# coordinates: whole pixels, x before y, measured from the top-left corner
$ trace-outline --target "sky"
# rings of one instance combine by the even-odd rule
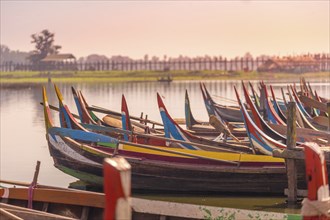
[[[249,51],[255,57],[263,54],[283,56],[307,53],[330,53],[330,0],[292,1],[278,0],[272,1],[268,0],[210,1],[73,1],[55,1],[1,0],[0,43],[6,45],[12,50],[29,51],[33,50],[34,46],[31,42],[31,35],[47,29],[55,34],[55,44],[62,46],[61,53],[72,53],[77,57],[98,54],[110,57],[114,55],[122,55],[137,59],[143,58],[145,54],[162,58],[165,54],[169,57],[188,56],[223,56],[229,58],[243,55]]]

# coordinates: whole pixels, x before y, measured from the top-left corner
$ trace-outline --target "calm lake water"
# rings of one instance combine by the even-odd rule
[[[69,183],[76,181],[76,179],[61,172],[53,166],[53,161],[49,154],[45,134],[43,112],[40,103],[42,99],[41,87],[46,86],[50,104],[58,106],[58,103],[52,82],[47,84],[15,85],[10,86],[1,85],[0,113],[1,117],[0,174],[0,179],[28,182],[32,181],[37,160],[41,161],[41,166],[38,183],[63,187],[68,187]],[[121,95],[125,94],[131,115],[140,116],[141,112],[148,115],[151,120],[162,121],[157,106],[156,93],[159,92],[162,96],[169,112],[174,118],[184,118],[184,95],[186,88],[189,94],[193,115],[198,119],[208,121],[207,113],[204,106],[198,81],[180,81],[169,84],[156,82],[122,83],[58,83],[59,87],[65,100],[72,112],[77,113],[71,90],[71,85],[82,91],[89,104],[108,108],[119,112],[121,105]],[[144,197],[182,202],[230,207],[235,207],[266,210],[296,212],[285,208],[284,197],[268,198],[223,196],[219,195],[215,196],[161,195],[153,195]],[[233,87],[234,85],[241,91],[240,81],[203,81],[210,92],[219,103],[230,105],[236,105]],[[319,96],[330,97],[330,78],[320,80],[310,80],[312,88],[318,91]],[[287,83],[294,83],[283,80],[281,81],[264,81],[273,86],[278,97],[281,97],[280,87],[286,87]],[[54,121],[58,124],[58,114],[53,112]],[[251,81],[256,88],[258,81]]]

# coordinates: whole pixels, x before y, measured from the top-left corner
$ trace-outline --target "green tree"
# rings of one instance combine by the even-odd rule
[[[31,35],[32,39],[31,43],[35,44],[35,49],[31,55],[29,56],[29,60],[35,65],[39,64],[42,59],[51,54],[57,54],[61,48],[62,47],[58,45],[54,45],[54,38],[55,34],[50,32],[50,31],[46,29],[44,30],[43,30],[39,33],[33,34]]]

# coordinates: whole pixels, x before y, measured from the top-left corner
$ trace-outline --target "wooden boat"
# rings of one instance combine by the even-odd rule
[[[131,198],[132,215],[130,219],[141,219],[148,220],[159,219],[160,215],[166,218],[181,220],[192,219],[203,219],[207,216],[216,218],[220,218],[226,216],[234,216],[238,219],[258,218],[267,219],[281,219],[285,220],[296,219],[301,219],[300,214],[292,214],[271,212],[255,210],[233,209],[235,208],[218,207],[198,205],[170,202],[152,200],[136,198]],[[1,209],[8,210],[8,212],[16,214],[17,217],[25,217],[15,219],[38,220],[43,220],[47,219],[52,220],[67,220],[80,219],[78,218],[65,217],[64,215],[56,215],[38,211],[20,207],[16,205],[14,206],[8,204],[0,203]],[[22,196],[14,200],[26,201],[26,198]],[[0,219],[7,219],[0,211]],[[88,220],[95,219],[99,220],[103,217],[98,218],[90,217],[92,218],[84,218]],[[31,213],[31,218],[26,218],[27,214]],[[67,211],[70,207],[70,206],[62,208]],[[104,213],[104,208],[99,213]],[[12,220],[16,218],[8,218]],[[12,187],[8,190],[14,189]],[[57,211],[61,212],[62,210]]]
[[[330,139],[330,132],[322,131],[317,131],[310,129],[297,127],[296,130],[296,135],[297,141],[301,143],[306,142],[315,142],[319,144],[320,145],[326,145]],[[270,124],[269,125],[273,130],[282,135],[285,136],[287,135],[287,126],[282,125]]]
[[[308,96],[310,98],[315,99],[315,96],[311,88],[310,84],[307,85],[307,84],[304,78],[300,78],[300,90],[301,91],[297,92],[298,96],[303,95]],[[312,107],[311,107],[304,105],[304,106],[306,110],[310,115],[314,117],[314,116],[318,116],[320,115],[320,111],[319,110]]]
[[[299,99],[297,92],[297,90],[291,85],[287,88],[290,88],[292,93],[292,96],[294,100],[297,104],[297,106],[299,109],[307,119],[312,119],[312,116],[308,113]]]
[[[254,102],[259,112],[261,111],[260,104],[260,97],[255,90],[251,82],[249,80],[249,84],[251,89],[252,95],[254,99]]]
[[[276,125],[266,124],[259,115],[256,120],[252,121],[250,117],[247,117],[247,114],[244,113],[245,106],[239,101],[240,103],[248,131],[252,131],[254,133],[249,135],[251,143],[256,148],[261,152],[267,154],[271,154],[274,149],[280,148],[284,149],[287,146],[283,143],[286,143],[286,138],[282,143],[262,132],[268,128],[272,129],[273,127],[280,131],[280,133],[285,134],[284,130],[286,131],[287,128],[282,126]],[[297,128],[298,132],[300,136],[299,140],[308,141],[310,137],[314,136],[314,139],[320,137],[325,137],[329,138],[329,134],[320,132],[315,132],[309,129],[311,133],[305,129],[301,129]],[[252,102],[251,109],[254,115],[258,115],[258,113],[255,108]],[[319,138],[319,143],[327,146],[327,142]],[[259,125],[263,128],[262,126],[265,126],[265,129],[260,129],[260,127],[255,124],[260,123],[263,125]],[[251,101],[247,95],[246,98],[250,106]],[[300,146],[302,143],[297,140],[297,146]],[[278,135],[278,133],[273,131],[273,135]],[[243,86],[244,93],[246,91],[244,84]],[[238,98],[239,98],[238,93],[236,93]],[[272,128],[268,127],[271,126]],[[280,137],[282,136],[277,136]]]
[[[118,138],[121,140],[123,136],[128,135],[134,139],[130,140],[136,143],[148,144],[149,145],[153,143],[162,144],[159,146],[165,147],[165,141],[172,143],[169,146],[177,148],[179,146],[175,143],[180,143],[189,144],[200,147],[212,148],[210,146],[202,145],[203,144],[194,143],[172,139],[165,138],[161,136],[157,136],[153,135],[137,133],[136,132],[124,130],[107,126],[103,126],[92,124],[94,123],[88,124],[83,123],[79,124],[74,118],[76,118],[70,113],[68,106],[64,102],[62,95],[56,85],[55,86],[56,93],[59,100],[60,106],[61,106],[59,110],[61,115],[60,120],[62,126],[68,128],[77,128],[86,132],[90,131],[97,132],[103,134],[110,135],[110,137]],[[88,133],[84,136],[93,136],[92,134]],[[123,106],[125,106],[125,102],[123,102]],[[83,105],[81,105],[81,109],[83,109]],[[123,117],[125,122],[125,117]],[[126,107],[127,111],[127,105]]]
[[[187,132],[183,129],[172,119],[167,110],[159,94],[157,92],[157,98],[159,109],[164,126],[165,137],[180,140],[198,143],[204,145],[208,145],[208,147],[203,147],[203,148],[190,145],[191,144],[181,144],[182,148],[193,149],[197,149],[218,151],[231,152],[238,152],[253,153],[252,149],[246,145],[230,143],[226,143],[225,141],[214,141],[200,137],[195,136]]]
[[[271,102],[270,97],[269,98],[268,93],[266,85],[263,85],[262,87],[264,91],[265,97],[264,101],[265,101],[266,110],[266,114],[269,122],[273,124],[277,124],[286,125],[286,124],[281,118],[278,114],[273,105]]]
[[[27,186],[23,188],[19,187],[13,188],[0,188],[0,194],[1,200],[0,207],[7,209],[23,219],[49,219],[73,219],[103,219],[104,195],[100,193],[96,193],[77,190],[63,189],[59,189],[51,187],[47,188],[43,188],[35,187],[32,192]],[[31,209],[26,208],[29,198],[30,193],[34,194],[32,200],[33,205],[32,210],[37,210],[40,212],[31,212]],[[6,201],[12,205],[3,204]],[[17,206],[23,206],[24,208],[17,208]],[[33,216],[27,216],[30,212]]]
[[[303,104],[303,105],[311,108],[315,108],[325,113],[327,112],[327,108],[326,104],[310,97],[306,96],[302,94],[299,95],[299,99]]]
[[[281,149],[286,148],[286,145],[283,143],[273,139],[263,132],[255,123],[251,118],[246,109],[246,108],[242,102],[238,93],[236,89],[236,87],[234,87],[234,88],[239,105],[242,111],[243,116],[249,139],[251,144],[256,151],[262,154],[268,155],[272,155],[272,151],[275,149],[279,148]]]
[[[327,168],[324,162],[324,156],[319,147],[309,143],[304,146],[305,151],[306,174],[308,177],[308,197],[303,200],[302,216],[289,214],[228,208],[215,207],[149,200],[136,198],[130,198],[130,166],[123,158],[105,159],[103,167],[104,176],[106,177],[105,184],[105,193],[99,193],[34,184],[35,186],[31,191],[31,184],[27,183],[0,180],[3,183],[18,185],[19,187],[4,188],[0,187],[0,219],[61,219],[65,220],[72,219],[145,219],[145,220],[154,219],[160,215],[168,218],[183,219],[224,218],[228,216],[235,216],[235,219],[262,218],[260,219],[301,219],[303,215],[305,219],[325,219],[329,211],[329,192],[327,174]],[[313,201],[317,201],[319,209],[316,210],[310,207]],[[32,204],[31,208],[25,208],[28,203]],[[30,193],[34,196],[29,198]]]
[[[302,93],[308,96],[313,96],[313,90],[312,90],[310,85],[308,82],[308,85],[304,77],[301,77],[300,80],[300,89],[301,93]]]
[[[81,91],[76,91],[72,86],[72,91],[74,98],[79,114],[80,120],[84,123],[89,123],[93,124],[97,123],[102,125],[104,126],[108,126],[121,128],[122,127],[121,120],[122,113],[96,106],[90,106],[87,102]],[[145,118],[142,117],[144,113],[141,113],[141,117],[134,116],[130,116],[131,119],[135,121],[132,122],[133,126],[135,126],[141,128],[144,130],[147,125],[148,125],[151,130],[155,128],[155,126],[158,126],[163,127],[162,123]],[[94,112],[102,113],[104,114],[108,114],[108,120],[107,120],[108,124],[104,121],[95,115]],[[107,117],[102,118],[105,119],[107,119]],[[92,122],[88,121],[90,120],[94,121]]]
[[[129,138],[127,133],[122,134],[125,141],[135,141],[133,142],[144,144],[156,146],[166,146],[166,140],[158,137],[155,137],[151,135],[146,136],[144,135],[140,135],[136,132],[132,133]],[[64,112],[60,113],[68,116],[62,117],[62,119],[66,118],[70,121],[66,122],[61,122],[61,124],[66,125],[76,124],[77,123],[71,115],[69,109],[65,104],[62,96],[58,88],[55,86],[56,93],[60,103],[61,108]],[[129,114],[126,101],[124,95],[122,97],[122,118],[121,125],[123,125],[123,130],[126,131],[126,130],[133,131],[132,126],[130,120]],[[198,148],[202,147],[201,148],[210,150],[220,150],[217,148],[212,148],[212,146],[201,146],[201,144],[206,144],[201,141],[197,142],[197,144],[200,144]],[[91,125],[83,125],[84,127],[95,128],[91,130],[98,131],[102,130],[103,134],[107,129],[100,129],[95,126]],[[170,145],[173,147],[183,147],[189,143],[181,144],[176,144],[174,143]],[[87,112],[86,108],[84,107],[83,103],[77,107],[83,112]],[[211,143],[216,144],[217,147],[220,144],[213,142],[209,141],[208,144]],[[92,120],[90,116],[86,115],[88,116],[85,118],[89,118],[88,123]],[[190,134],[182,130],[186,134],[190,135]],[[232,145],[223,144],[230,147]],[[120,138],[119,136],[115,136],[116,138]],[[175,142],[175,139],[170,141]],[[114,135],[110,133],[111,137]],[[79,100],[78,103],[82,103]],[[95,122],[91,124],[97,124]],[[178,140],[183,140],[182,138]],[[248,148],[243,148],[244,150]],[[224,149],[227,151],[229,150]],[[236,146],[239,147],[241,146]]]
[[[215,139],[225,128],[225,127],[229,129],[230,130],[226,132],[230,132],[233,136],[238,137],[246,137],[246,130],[243,128],[238,126],[237,123],[232,123],[230,122],[225,125],[222,124],[221,128],[215,126],[215,125],[211,120],[211,116],[209,122],[202,122],[195,119],[192,113],[190,105],[190,102],[187,90],[186,89],[185,96],[185,120],[186,128],[189,129],[189,133],[194,134],[200,136],[213,136]],[[177,122],[174,118],[173,121]]]
[[[293,95],[294,100],[296,101],[297,111],[302,119],[303,123],[305,128],[307,128],[315,130],[327,130],[327,127],[321,126],[323,125],[318,125],[313,122],[313,118],[307,113],[299,99],[299,98],[296,92],[293,88],[292,86],[290,87]]]
[[[304,79],[302,76],[301,81],[303,85],[303,88],[301,90],[301,94],[299,95],[304,95],[317,100],[321,102],[326,103],[330,101],[329,98],[321,97],[319,97],[315,89],[314,93],[313,90],[311,87],[310,83],[308,82],[306,82],[305,77]]]
[[[310,123],[315,125],[315,127],[319,130],[328,130],[329,124],[329,120],[327,107],[325,103],[321,102],[321,98],[320,100],[315,90],[315,95],[314,95],[309,83],[307,87],[304,79],[302,79],[302,88],[300,92],[295,91],[296,95],[295,96],[295,100],[297,101],[298,105],[303,107],[304,109],[301,111],[307,112],[308,116],[306,116]],[[307,117],[310,115],[312,117]]]
[[[188,91],[186,89],[185,94],[185,124],[187,129],[192,130],[200,130],[208,132],[216,132],[214,128],[215,127],[210,126],[209,122],[202,122],[195,119],[192,113],[190,105],[190,100],[188,95]],[[218,135],[218,132],[217,133]]]
[[[139,143],[156,146],[166,146],[166,141],[163,139],[158,138],[154,138],[154,136],[159,135],[157,136],[163,137],[163,134],[160,134],[154,133],[148,137],[143,136],[139,135],[134,135],[133,132],[131,136],[130,134],[130,138],[127,134],[124,134],[124,140]],[[121,108],[122,114],[122,122],[123,130],[128,131],[134,132],[135,134],[137,133],[132,125],[128,109],[126,100],[124,95],[122,95],[122,104]],[[151,132],[149,127],[147,126],[144,131],[145,134],[150,134]]]
[[[102,131],[103,133],[109,130],[111,131],[114,129],[106,128],[100,128],[97,126],[93,125],[79,124],[77,122],[74,118],[69,110],[68,106],[65,104],[62,96],[60,92],[56,86],[55,87],[55,88],[59,101],[61,107],[62,105],[60,115],[62,115],[61,120],[61,125],[68,128],[81,128],[81,125],[85,128],[91,128],[91,130]],[[167,139],[165,138],[148,135],[143,135],[132,132],[123,132],[124,136],[128,134],[131,136],[134,136],[135,140],[134,139],[135,143],[141,143],[139,142],[135,142],[138,140],[139,136],[145,138],[149,140],[156,139],[163,141],[163,143],[165,143],[165,141],[172,142],[169,146],[173,147],[177,147],[179,145],[191,145],[196,146],[201,148],[205,148],[209,150],[214,150],[218,151],[219,149],[216,147],[205,145],[199,143],[195,143],[184,141],[177,140],[173,139]],[[123,103],[122,107],[123,117],[122,122],[126,127],[130,127],[129,123],[130,125],[129,116],[127,105],[124,97],[123,95],[122,103]],[[103,138],[98,136],[97,138],[102,139],[107,139],[111,140],[111,137]],[[81,129],[79,130],[88,131],[85,129]],[[163,145],[159,145],[164,147],[166,145],[164,144]],[[224,145],[228,146],[232,146],[230,145],[226,145],[224,142]],[[124,141],[128,141],[128,138]],[[87,135],[90,136],[89,132]],[[243,147],[241,146],[236,146],[239,147]],[[165,105],[163,108],[165,109]],[[168,117],[171,117],[168,115],[167,113]],[[243,148],[243,150],[245,149],[247,148]],[[117,128],[116,131],[118,131]],[[150,144],[149,141],[148,144]],[[66,126],[69,125],[71,126]],[[178,143],[180,144],[175,144]],[[220,150],[223,151],[225,150]]]
[[[186,89],[185,94],[185,124],[187,128],[188,129],[192,129],[194,125],[206,125],[210,124],[208,122],[204,123],[196,120],[193,115],[191,110],[189,96],[188,97],[188,92]]]
[[[286,183],[285,167],[248,167],[248,164],[253,165],[252,161],[243,163],[238,168],[237,164],[224,161],[222,163],[210,160],[206,160],[191,158],[187,158],[175,156],[163,156],[152,154],[138,154],[145,157],[127,157],[128,152],[119,150],[116,154],[125,156],[132,166],[132,188],[136,190],[146,190],[149,192],[155,191],[196,192],[250,192],[255,191],[273,193],[282,193]],[[91,184],[102,187],[102,175],[100,163],[104,157],[114,156],[113,154],[105,153],[106,148],[95,148],[83,145],[63,137],[62,140],[56,135],[57,140],[61,141],[61,146],[57,146],[50,137],[55,135],[51,129],[49,135],[50,151],[55,163],[55,166],[68,173]],[[259,161],[255,165],[262,165]],[[67,152],[72,152],[71,157]],[[97,178],[99,182],[94,182]],[[207,187],[204,186],[207,181]],[[60,151],[60,147],[64,148]],[[133,151],[134,155],[138,155]],[[82,163],[79,161],[86,161]],[[178,185],[183,187],[177,187]]]
[[[103,164],[103,171],[105,178],[105,184],[104,193],[99,193],[47,186],[36,184],[33,190],[32,209],[24,208],[29,201],[30,184],[10,181],[0,181],[25,187],[22,188],[0,188],[0,200],[7,203],[0,203],[1,210],[0,215],[1,219],[19,219],[18,217],[24,217],[24,219],[55,219],[59,220],[78,219],[142,219],[149,220],[162,216],[166,218],[185,219],[203,219],[207,217],[218,218],[229,216],[235,216],[236,219],[258,218],[269,219],[296,219],[300,217],[299,215],[293,215],[282,213],[278,213],[239,209],[216,207],[169,202],[150,200],[130,197],[130,165],[122,158],[114,158],[112,159],[106,158]],[[8,203],[16,205],[9,205]]]
[[[271,86],[270,84],[270,88],[273,100],[274,106],[275,109],[277,113],[280,118],[284,123],[283,125],[287,123],[287,119],[285,114],[282,110],[278,102],[277,101],[275,94],[273,90],[272,84]]]
[[[121,116],[122,118],[122,113],[118,113],[112,112],[107,116],[103,117],[103,119],[98,118],[90,108],[91,107],[87,104],[86,100],[80,90],[78,93],[72,86],[72,91],[76,105],[77,108],[79,113],[81,122],[88,124],[98,124],[109,127],[123,128]],[[134,121],[132,127],[136,132],[140,133],[144,133],[146,129],[155,133],[159,133],[159,132],[152,128],[148,126],[146,122],[139,121],[139,122]],[[59,92],[58,88],[57,90],[56,89],[57,93]],[[153,126],[154,126],[156,122],[154,122]],[[150,120],[147,121],[150,122]]]
[[[323,129],[326,130],[330,130],[329,126],[330,126],[329,120],[330,120],[328,117],[324,116],[316,116],[314,117],[313,118],[313,122],[319,126],[321,126],[325,128],[329,128],[327,129]]]
[[[265,122],[260,114],[257,110],[257,109],[250,96],[243,82],[242,83],[243,91],[245,98],[246,102],[250,108],[251,112],[253,116],[253,120],[249,120],[254,122],[252,123],[261,130],[264,134],[277,141],[281,143],[286,143],[286,137],[282,135],[270,128],[270,126]],[[245,118],[245,123],[247,123],[246,120]],[[254,130],[252,127],[250,129]]]
[[[51,155],[53,158],[55,166],[65,172],[91,184],[102,186],[102,162],[105,157],[111,157],[115,155],[121,155],[125,157],[132,166],[132,188],[135,190],[188,192],[189,191],[200,192],[257,192],[282,193],[287,184],[286,179],[285,169],[283,161],[267,156],[243,154],[239,154],[205,151],[201,151],[181,149],[166,149],[163,147],[153,147],[145,145],[121,142],[117,140],[121,144],[117,144],[118,147],[111,148],[111,145],[116,144],[116,140],[108,140],[110,147],[104,147],[109,144],[103,142],[103,138],[100,134],[93,136],[92,132],[80,131],[64,128],[58,128],[53,126],[50,119],[49,110],[46,94],[44,89],[44,104],[45,119],[47,127],[47,139]]]
[[[155,134],[149,135],[145,135],[145,133],[149,134],[150,132],[149,127],[146,127],[146,131],[142,132],[143,131],[136,131],[137,129],[131,125],[131,122],[126,101],[124,95],[122,97],[122,118],[119,126],[123,126],[123,130],[116,129],[112,129],[108,126],[104,127],[99,127],[95,121],[92,121],[92,116],[88,115],[88,111],[85,106],[79,98],[78,99],[79,106],[76,107],[86,114],[85,118],[89,119],[84,121],[91,124],[82,124],[83,127],[95,132],[100,132],[104,134],[107,134],[111,136],[116,138],[123,139],[126,141],[132,141],[136,143],[151,145],[156,146],[166,146],[166,141],[170,141],[164,137],[162,139],[163,135]],[[59,90],[56,89],[57,96],[59,100],[61,106],[66,106],[62,111],[67,111],[63,114],[72,115],[68,110],[68,107],[65,104]],[[68,124],[73,124],[78,123],[73,120],[71,116],[66,116],[69,120]],[[174,145],[178,141],[171,139],[173,140],[169,140],[174,144],[169,145],[173,147],[177,147],[181,145]],[[208,149],[211,147],[205,146],[201,146]],[[62,124],[66,124],[64,121]]]
[[[90,107],[87,103],[81,91],[77,91],[72,87],[73,96],[79,113],[79,117],[82,123],[87,124],[96,124],[119,129],[123,127],[122,122],[122,113],[112,111],[98,107]],[[143,134],[148,133],[159,135],[163,135],[163,124],[158,122],[147,119],[147,118],[143,119],[142,116],[139,118],[135,116],[129,116],[132,126],[131,132],[132,130],[135,133],[139,133]],[[209,132],[211,128],[204,130],[204,126],[201,130],[201,127],[187,130],[187,131],[196,135],[203,136],[214,136],[218,135],[218,132],[215,132],[212,126],[213,131]],[[103,113],[108,114],[101,119],[94,114],[93,110]],[[145,137],[141,143],[139,139],[142,136],[137,135],[139,143],[149,144],[151,136],[148,137],[147,143]],[[181,119],[173,119],[178,123],[185,123],[185,120]],[[157,145],[163,145],[163,143],[156,143],[160,141],[157,141],[150,144]],[[128,109],[126,103],[126,109]],[[115,136],[116,134],[111,133]],[[122,100],[122,105],[124,104]]]
[[[173,81],[173,78],[169,75],[166,77],[161,77],[156,80],[159,82],[164,82],[169,83]]]
[[[51,220],[72,220],[77,218],[66,217],[61,215],[49,213],[32,209],[24,208],[17,205],[11,205],[4,203],[0,203],[0,219],[5,220],[46,220],[44,219]]]
[[[74,88],[75,87],[71,87],[75,103],[78,111],[79,117],[81,122],[87,124],[93,124],[95,125],[100,124],[104,126],[108,126],[104,122],[91,111],[88,111],[87,108],[88,105],[83,96],[81,92],[77,92]],[[58,89],[55,91],[59,91]]]
[[[215,103],[211,96],[206,88],[205,84],[201,83],[200,88],[202,92],[203,97],[205,106],[209,115],[209,117],[212,115],[218,116],[219,120],[223,120],[223,123],[228,122],[243,122],[242,114],[241,113],[239,108],[238,107],[230,106],[225,106]]]
[[[134,137],[134,142],[139,143],[158,146],[165,146],[165,141],[161,139],[156,139],[151,135],[147,137],[139,135],[139,133],[144,134],[150,134],[150,131],[154,132],[156,131],[143,124],[138,123],[134,123],[134,127],[132,124],[130,118],[126,101],[124,95],[122,95],[122,114],[121,118],[114,118],[109,116],[105,117],[105,121],[101,120],[102,119],[95,120],[95,117],[93,117],[93,112],[89,111],[86,106],[87,104],[81,93],[76,92],[74,88],[72,89],[75,99],[78,112],[81,111],[82,113],[80,117],[83,123],[83,127],[87,128],[92,131],[97,132],[101,132],[116,138],[123,139],[126,141],[133,141]],[[60,105],[65,105],[59,90],[57,88],[56,92],[59,99]],[[99,126],[104,126],[104,129],[97,127]],[[106,129],[110,127],[118,129]],[[127,139],[130,134],[130,140]],[[123,131],[119,130],[123,128]],[[124,132],[126,131],[132,131],[130,132]],[[74,121],[70,123],[75,123]],[[132,132],[134,129],[134,134]]]
[[[245,98],[253,114],[253,118],[256,125],[260,129],[267,135],[275,140],[277,140],[283,143],[287,143],[286,142],[287,127],[283,125],[280,125],[268,123],[265,122],[257,110],[255,106],[247,92],[246,88],[244,84],[242,84]],[[315,141],[320,144],[322,145],[326,144],[328,139],[330,138],[330,134],[326,132],[322,131],[317,131],[309,129],[296,127],[297,142],[297,146],[304,142],[309,141]]]

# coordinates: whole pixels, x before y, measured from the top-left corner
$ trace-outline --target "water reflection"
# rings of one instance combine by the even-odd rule
[[[300,213],[301,204],[298,204],[294,207],[288,209],[285,198],[281,197],[277,197],[271,196],[267,197],[263,196],[249,196],[245,195],[241,196],[225,195],[206,195],[176,195],[166,194],[156,195],[136,194],[135,196],[146,199],[166,201],[171,201],[181,203],[187,203],[191,204],[212,206],[221,207],[225,207],[229,208],[238,207],[242,209],[257,210],[263,211],[282,212],[296,214]]]

